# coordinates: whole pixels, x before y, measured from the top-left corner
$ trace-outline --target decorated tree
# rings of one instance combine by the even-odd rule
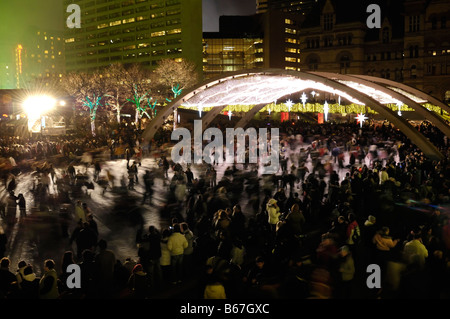
[[[147,113],[147,108],[150,104],[147,104],[152,88],[152,84],[151,75],[149,71],[140,65],[134,64],[129,67],[125,69],[125,73],[123,79],[123,86],[125,94],[130,98],[125,99],[129,102],[134,106],[135,110],[135,123],[139,125],[141,118],[145,115],[150,118],[152,117]]]
[[[107,84],[109,93],[107,97],[109,97],[108,104],[115,114],[117,123],[121,123],[121,112],[123,108],[127,103],[125,86],[125,82],[128,76],[127,71],[124,66],[120,63],[115,63],[106,68],[104,72],[107,78]]]
[[[92,73],[78,72],[69,73],[62,78],[61,84],[67,94],[73,97],[80,108],[89,112],[92,136],[96,135],[95,121],[99,107],[106,105],[104,101],[109,94],[106,77],[97,71]]]
[[[161,92],[166,101],[170,102],[181,94],[184,89],[191,87],[198,82],[198,75],[195,64],[189,61],[183,59],[179,62],[172,59],[163,59],[158,64],[158,66],[153,73],[155,77],[156,84],[158,84]]]
[[[158,90],[160,93],[163,100],[170,103],[175,99],[182,94],[183,90],[193,86],[197,83],[199,78],[196,69],[196,65],[193,63],[184,59],[177,61],[173,59],[164,59],[159,62],[157,67],[153,73],[155,81],[158,85]],[[177,114],[177,110],[174,110],[173,117],[173,128],[176,129]]]

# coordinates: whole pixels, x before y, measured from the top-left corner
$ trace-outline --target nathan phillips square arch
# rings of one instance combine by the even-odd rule
[[[438,100],[414,88],[389,80],[370,76],[341,74],[322,72],[305,72],[277,69],[256,69],[233,72],[206,81],[186,91],[163,109],[159,111],[157,116],[148,124],[143,134],[144,139],[151,140],[167,119],[179,107],[195,108],[200,111],[204,109],[209,109],[201,119],[204,131],[213,121],[228,105],[248,105],[252,108],[240,119],[235,128],[244,127],[258,112],[271,103],[285,99],[291,95],[311,90],[337,96],[354,104],[370,108],[401,131],[430,159],[439,160],[444,157],[438,149],[403,116],[387,105],[407,106],[419,115],[421,119],[429,121],[443,132],[446,136],[450,136],[450,127],[441,115],[425,106],[431,104],[438,107],[439,111],[450,114],[450,107]]]

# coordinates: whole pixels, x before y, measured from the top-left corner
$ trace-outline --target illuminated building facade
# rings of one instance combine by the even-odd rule
[[[38,81],[40,86],[47,86],[51,83],[59,80],[65,72],[64,53],[64,41],[61,34],[56,32],[40,31],[30,31],[30,36],[25,40],[18,43],[14,46],[14,64],[3,63],[1,66],[2,71],[1,74],[2,79],[1,84],[1,88],[30,88],[34,81]]]
[[[279,11],[269,11],[264,13],[248,16],[220,16],[219,32],[208,32],[203,34],[203,62],[204,78],[210,78],[225,72],[245,69],[264,68],[279,68],[287,70],[300,70],[300,45],[298,38],[300,19],[298,15],[292,13]]]
[[[68,29],[65,36],[66,52],[66,68],[67,72],[79,70],[87,71],[107,66],[113,63],[122,63],[126,64],[139,63],[153,69],[159,61],[166,58],[178,59],[182,58],[194,62],[201,71],[202,59],[202,0],[129,0],[125,1],[117,0],[80,0],[75,2],[80,6],[82,15],[81,22],[81,28]],[[68,0],[64,3],[68,5],[74,1]]]
[[[357,0],[350,0],[344,5],[335,0],[320,0],[316,7],[301,25],[299,37],[301,44],[301,71],[315,71],[374,76],[401,82],[421,90],[441,100],[450,100],[450,21],[450,9],[447,1],[441,0],[427,1],[423,0],[379,1],[381,9],[381,28],[369,29],[367,25],[367,4]],[[354,14],[360,12],[365,14]]]
[[[57,32],[41,31],[36,31],[34,36],[30,37],[29,43],[24,45],[23,59],[24,63],[23,68],[25,72],[25,84],[20,82],[20,85],[27,85],[28,81],[32,81],[35,79],[39,79],[41,85],[48,86],[60,79],[65,72],[64,44],[64,40],[61,33]]]
[[[264,66],[264,45],[263,32],[261,28],[256,15],[254,16],[224,16],[220,17],[219,28],[219,32],[203,32],[203,73],[205,80],[226,72],[247,69],[260,68]]]

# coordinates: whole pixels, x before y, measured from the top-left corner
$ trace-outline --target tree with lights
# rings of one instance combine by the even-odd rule
[[[105,71],[107,77],[108,85],[110,93],[108,96],[108,104],[115,113],[117,123],[121,123],[121,112],[127,101],[125,97],[126,93],[124,89],[124,82],[127,77],[127,71],[124,66],[120,63],[114,63],[109,66]]]
[[[149,105],[147,104],[150,94],[154,85],[151,72],[138,64],[134,64],[129,67],[125,69],[124,78],[123,76],[122,82],[126,96],[128,96],[127,101],[132,104],[135,110],[135,121],[136,125],[140,127],[140,123],[142,118],[144,114],[151,119],[151,115],[147,113],[147,108]]]
[[[106,99],[105,97],[109,96],[109,91],[107,83],[107,77],[97,71],[91,73],[75,72],[65,75],[62,79],[61,84],[65,91],[76,100],[76,104],[84,110],[89,111],[90,124],[92,135],[96,137],[96,132],[95,121],[99,107],[105,106]]]
[[[167,101],[170,102],[181,94],[183,90],[192,86],[198,82],[198,76],[195,64],[189,61],[183,59],[179,62],[172,59],[164,59],[159,62],[157,67],[154,71],[155,80],[160,87],[160,90]]]
[[[152,72],[158,85],[158,91],[162,99],[170,103],[179,96],[180,96],[184,89],[191,87],[197,83],[199,78],[195,64],[184,59],[177,61],[173,59],[163,59],[158,63],[158,67]],[[177,119],[177,112],[175,109],[174,114],[174,129]]]

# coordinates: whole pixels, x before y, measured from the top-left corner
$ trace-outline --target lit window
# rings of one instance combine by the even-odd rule
[[[105,28],[109,26],[107,23],[104,23],[99,25],[96,27],[99,29]]]
[[[133,17],[134,18],[124,19],[123,22],[122,20],[123,24],[135,22],[135,18]]]
[[[165,35],[165,31],[158,31],[160,32],[155,32],[151,33],[151,37],[156,37],[163,36]]]
[[[74,42],[76,40],[73,38],[68,38],[70,39],[66,39],[65,42],[68,43]]]
[[[289,24],[290,25],[294,24],[294,21],[290,19],[285,19],[285,24]]]
[[[173,30],[169,30],[168,29],[167,34],[176,34],[181,33],[181,29],[171,29]]]
[[[286,47],[285,52],[293,53],[297,53],[297,49],[293,48],[287,48]]]
[[[296,71],[297,69],[294,67],[285,67],[285,70],[292,70]]]
[[[289,28],[285,28],[285,32],[290,34],[294,34],[295,35],[296,34],[296,30],[294,29]]]
[[[120,20],[116,20],[118,21],[113,21],[108,24],[111,26],[116,26],[121,24],[123,22]]]
[[[285,61],[288,62],[297,62],[297,59],[292,57],[285,57]]]
[[[295,43],[293,44],[297,43],[297,40],[292,38],[287,38],[284,40],[288,43]]]

